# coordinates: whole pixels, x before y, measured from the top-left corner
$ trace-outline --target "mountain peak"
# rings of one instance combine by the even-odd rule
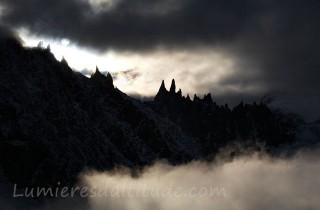
[[[187,94],[186,99],[189,101],[191,101],[189,94]]]
[[[96,68],[94,75],[101,75],[101,71],[100,73],[99,69],[97,65]]]
[[[182,92],[180,88],[179,91],[177,93],[178,96],[181,97],[182,97]]]
[[[206,94],[208,95],[204,95],[203,101],[207,103],[213,104],[212,103],[214,102],[212,100],[211,93]]]
[[[51,52],[51,48],[50,44],[48,44],[46,50],[49,52]]]
[[[175,93],[176,89],[175,81],[173,78],[172,81],[170,89],[170,93]]]
[[[200,101],[200,99],[195,93],[194,95],[194,99],[193,100],[194,102],[199,101]]]
[[[95,82],[94,83],[98,84],[102,84],[102,86],[108,89],[112,89],[114,88],[113,81],[111,74],[108,71],[107,76],[106,76],[99,71],[98,67],[96,67],[96,69],[95,73],[91,75],[91,79]]]
[[[164,96],[165,98],[168,92],[165,87],[165,84],[163,79],[160,87],[159,90],[154,99],[155,101],[164,99]]]
[[[106,82],[111,85],[112,85],[112,88],[114,88],[113,83],[113,79],[110,73],[108,71],[106,78]]]
[[[62,57],[61,61],[59,62],[68,66],[68,63],[66,59],[64,58],[66,57]]]
[[[163,79],[160,87],[160,89],[162,89],[166,90],[164,81]]]
[[[110,170],[118,165],[133,168],[152,164],[159,159],[167,159],[170,164],[182,164],[194,160],[209,160],[221,149],[235,142],[243,143],[250,148],[256,148],[256,145],[266,145],[266,150],[293,140],[295,125],[286,119],[281,121],[281,116],[275,115],[264,104],[254,107],[249,105],[231,110],[225,107],[201,103],[205,99],[200,99],[195,95],[193,104],[188,94],[185,100],[181,95],[181,89],[175,94],[175,83],[173,79],[169,93],[166,89],[163,80],[154,101],[144,102],[138,101],[114,89],[111,73],[102,74],[97,67],[90,80],[59,63],[52,54],[43,49],[25,49],[15,41],[10,40],[0,41],[0,60],[0,71],[4,72],[1,77],[0,88],[3,97],[0,97],[0,112],[2,123],[0,123],[0,171],[5,173],[12,182],[22,186],[51,186],[59,181],[73,184],[81,171],[87,168],[99,170]],[[209,99],[212,95],[208,94],[204,98]],[[39,119],[46,123],[39,125]]]

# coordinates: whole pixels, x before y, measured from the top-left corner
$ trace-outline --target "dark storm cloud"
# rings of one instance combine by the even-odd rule
[[[84,45],[102,49],[108,48],[133,49],[149,49],[159,45],[175,46],[195,44],[212,44],[216,42],[232,40],[244,31],[247,27],[256,27],[256,19],[263,13],[267,12],[269,3],[257,3],[251,0],[241,1],[233,0],[229,1],[217,0],[160,0],[113,0],[115,5],[108,10],[102,10],[97,14],[87,0],[57,0],[53,1],[43,0],[32,0],[28,1],[18,0],[1,0],[6,9],[3,20],[10,25],[26,27],[37,33],[55,36],[68,37]]]
[[[7,27],[0,24],[0,40],[10,39],[14,39],[20,41],[21,41],[17,34],[11,30]]]
[[[228,77],[221,79],[218,85],[231,88],[229,92],[225,91],[227,95],[236,95],[235,89],[239,88],[247,92],[249,97],[256,94],[250,87],[254,85],[257,90],[262,89],[267,92],[279,93],[283,95],[290,95],[290,104],[301,103],[301,107],[308,103],[308,97],[313,99],[314,104],[312,109],[320,114],[317,108],[320,104],[320,86],[319,82],[320,74],[320,55],[318,51],[320,46],[320,2],[316,0],[285,0],[281,1],[271,0],[260,1],[256,0],[151,0],[113,0],[112,6],[108,8],[106,1],[99,6],[92,6],[89,1],[81,0],[57,0],[53,1],[45,0],[0,0],[5,9],[1,19],[5,24],[15,27],[26,27],[34,33],[56,37],[67,37],[81,45],[103,51],[107,49],[112,49],[136,52],[143,52],[154,49],[160,46],[166,49],[185,49],[192,51],[194,47],[221,48],[233,55],[237,61],[237,71]],[[210,84],[204,83],[199,78],[199,86],[205,86],[210,90]],[[293,101],[292,94],[299,96]],[[239,96],[245,94],[242,90]]]

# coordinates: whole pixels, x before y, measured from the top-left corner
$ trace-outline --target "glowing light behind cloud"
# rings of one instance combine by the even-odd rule
[[[122,0],[88,0],[89,3],[95,13],[98,13],[107,11],[111,10],[114,6],[116,6],[117,3],[121,1]]]
[[[165,80],[167,88],[169,88],[171,80],[174,77],[177,83],[177,87],[182,89],[183,95],[190,94],[203,94],[209,92],[216,87],[216,94],[222,93],[223,89],[218,84],[220,80],[229,76],[235,73],[235,59],[221,51],[212,49],[193,49],[192,51],[159,49],[147,53],[123,52],[118,52],[110,50],[100,54],[92,50],[79,47],[67,37],[53,39],[53,38],[37,36],[30,33],[24,29],[18,29],[19,34],[24,41],[25,46],[36,47],[41,40],[44,47],[50,44],[51,51],[58,61],[64,57],[67,61],[70,67],[77,71],[80,71],[88,76],[94,71],[97,65],[101,72],[110,72],[114,77],[114,83],[117,88],[129,94],[133,94],[145,96],[154,96],[158,90],[161,80]]]
[[[206,50],[192,52],[188,51],[170,51],[160,50],[148,55],[132,55],[131,58],[137,67],[135,70],[141,73],[141,76],[136,78],[132,83],[133,88],[129,86],[123,87],[125,92],[134,93],[133,91],[137,91],[138,94],[143,95],[150,96],[154,95],[160,86],[161,80],[165,80],[167,89],[170,87],[171,79],[175,78],[177,84],[177,88],[181,88],[184,95],[188,94],[200,93],[202,94],[211,91],[207,88],[197,87],[201,83],[210,83],[213,87],[222,78],[232,73],[233,71],[234,63],[232,59],[221,54],[208,49]]]
[[[76,70],[80,71],[84,69],[89,69],[94,70],[96,66],[103,70],[114,72],[129,69],[132,65],[121,59],[118,59],[114,52],[110,51],[100,55],[92,51],[78,47],[77,45],[67,38],[54,39],[47,37],[41,37],[30,34],[27,30],[23,29],[18,30],[20,36],[24,41],[25,46],[36,47],[41,40],[44,47],[50,44],[51,52],[53,53],[57,60],[61,60],[63,56],[67,61],[70,67]]]
[[[64,46],[68,46],[70,44],[70,40],[66,38],[62,38],[64,39],[61,39],[61,44]]]

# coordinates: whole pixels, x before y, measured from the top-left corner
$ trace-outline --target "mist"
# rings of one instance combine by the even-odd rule
[[[87,189],[86,196],[82,198],[78,196],[59,199],[49,199],[40,204],[29,198],[13,198],[9,195],[10,189],[1,187],[1,191],[6,190],[7,194],[1,193],[0,205],[7,209],[14,210],[22,208],[33,210],[54,210],[65,209],[98,210],[108,209],[113,210],[180,210],[197,209],[201,210],[218,209],[224,210],[231,209],[243,210],[270,209],[296,210],[307,209],[319,209],[320,203],[318,197],[320,193],[320,169],[319,150],[305,150],[298,152],[293,158],[276,158],[257,153],[237,158],[227,162],[217,159],[212,163],[195,161],[188,164],[177,166],[170,165],[163,161],[135,173],[128,169],[122,167],[110,172],[103,172],[87,171],[80,175],[80,182],[78,187]]]
[[[211,209],[237,209],[241,210],[266,209],[317,209],[320,205],[318,197],[320,190],[320,162],[318,158],[319,151],[304,151],[298,153],[293,159],[278,159],[256,154],[236,159],[231,162],[224,163],[220,162],[212,163],[194,162],[180,166],[170,166],[165,163],[158,163],[151,167],[146,169],[137,177],[132,177],[128,170],[122,169],[109,173],[93,173],[83,176],[82,182],[88,187],[104,191],[106,196],[96,196],[89,198],[90,210],[110,209],[137,210],[157,209],[161,210],[194,209],[206,210]]]

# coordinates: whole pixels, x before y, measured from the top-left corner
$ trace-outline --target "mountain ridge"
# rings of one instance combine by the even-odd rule
[[[260,151],[263,143],[268,152],[283,145],[291,145],[295,140],[297,126],[293,121],[273,112],[263,103],[250,105],[241,103],[232,109],[225,105],[218,105],[213,101],[210,92],[201,99],[195,95],[192,101],[189,96],[183,96],[180,88],[177,92],[174,79],[168,92],[163,80],[159,90],[153,101],[142,102],[130,97],[114,87],[111,74],[104,75],[97,69],[89,78],[72,70],[68,65],[65,59],[57,61],[49,49],[35,48],[25,48],[17,41],[10,39],[0,40],[0,69],[1,73],[0,84],[0,166],[6,175],[12,183],[17,183],[21,186],[34,186],[51,185],[59,182],[72,185],[76,182],[78,173],[86,169],[92,169],[100,171],[111,170],[119,164],[130,168],[138,168],[152,164],[156,161],[164,159],[173,164],[180,164],[195,160],[209,160],[215,156],[220,149],[233,142],[237,142]],[[238,155],[234,153],[230,156]]]

